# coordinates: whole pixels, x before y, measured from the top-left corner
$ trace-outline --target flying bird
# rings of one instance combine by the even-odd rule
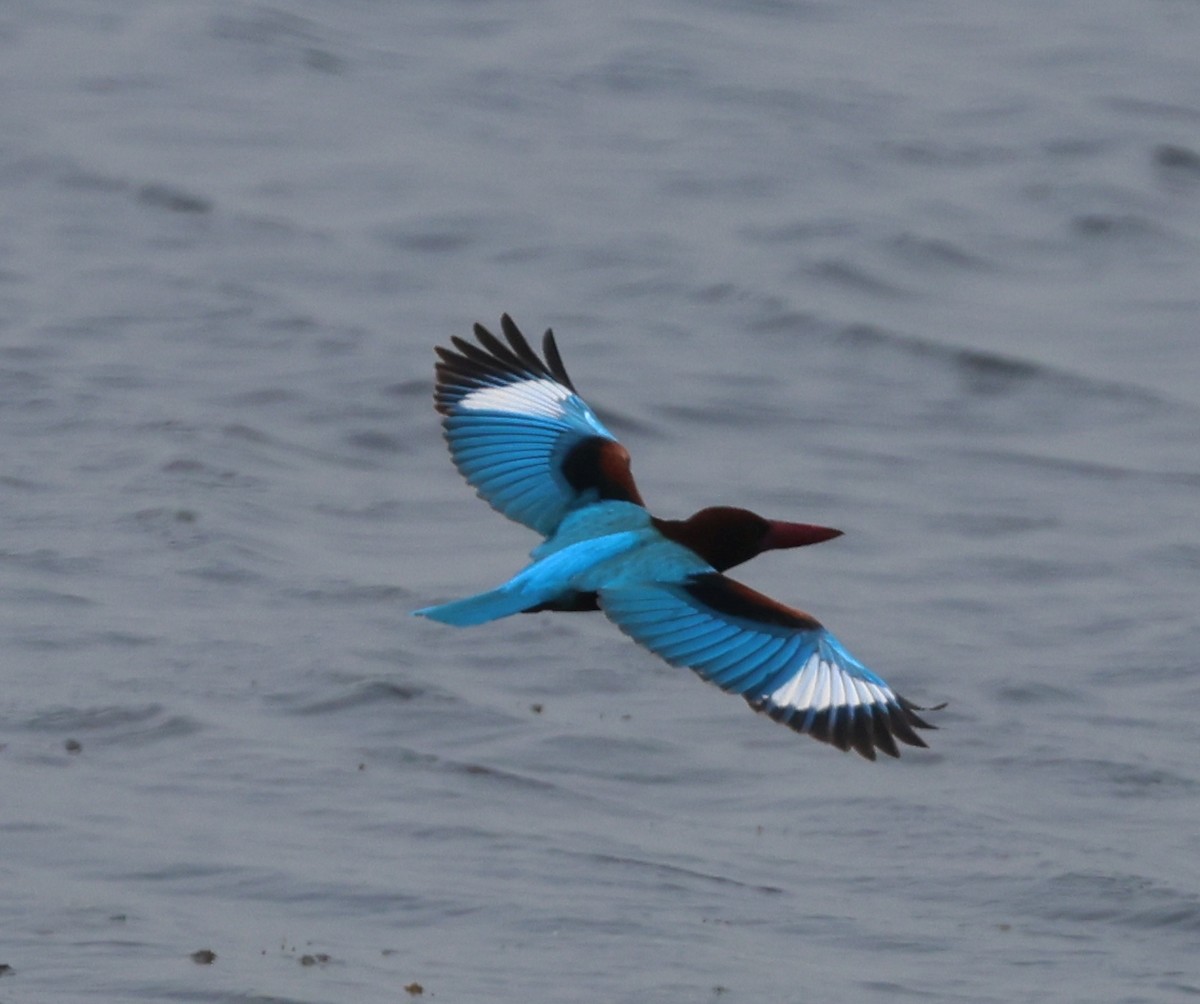
[[[917,714],[925,709],[905,699],[859,661],[811,615],[785,605],[722,574],[764,551],[819,543],[842,535],[833,528],[767,519],[745,509],[723,506],[706,508],[681,521],[651,516],[633,479],[629,454],[575,390],[550,330],[546,330],[540,358],[507,314],[500,318],[504,341],[477,323],[473,329],[478,345],[454,335],[453,348],[437,347],[435,404],[454,465],[485,501],[502,514],[537,531],[546,539],[531,552],[533,562],[497,589],[413,612],[452,626],[477,625],[521,612],[600,610],[626,634],[671,664],[687,667],[725,691],[741,695],[752,708],[797,731],[874,761],[877,751],[899,757],[897,741],[917,748],[928,745],[915,730],[935,728]]]

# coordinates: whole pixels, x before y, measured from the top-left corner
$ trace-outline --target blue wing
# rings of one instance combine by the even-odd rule
[[[679,583],[657,582],[600,590],[600,604],[606,615],[634,640],[672,664],[685,666],[729,692],[740,694],[754,708],[800,732],[874,760],[876,748],[893,757],[899,756],[896,740],[914,746],[927,746],[914,729],[933,728],[915,713],[924,710],[895,693],[888,684],[852,656],[833,635],[807,614],[787,607],[713,571],[692,576]]]
[[[630,472],[629,455],[574,390],[549,329],[543,343],[545,359],[539,358],[507,314],[500,320],[507,345],[478,323],[474,329],[479,345],[454,336],[454,350],[438,347],[436,407],[444,416],[444,431],[454,464],[479,495],[502,514],[550,537],[568,512],[597,501],[614,500],[643,504]]]

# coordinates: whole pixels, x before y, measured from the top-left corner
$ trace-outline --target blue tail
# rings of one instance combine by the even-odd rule
[[[509,583],[494,590],[435,606],[428,607],[414,611],[414,616],[421,616],[450,625],[463,627],[477,625],[503,618],[522,611],[540,602],[538,597],[531,597],[522,591],[512,589]]]
[[[490,591],[440,605],[416,610],[414,614],[455,626],[472,626],[498,619],[553,601],[573,596],[577,592],[592,592],[596,587],[589,578],[604,561],[626,552],[639,543],[639,532],[629,530],[567,543],[555,538],[533,551],[537,559],[503,585]],[[547,544],[556,545],[547,551]],[[630,509],[637,508],[621,502]]]

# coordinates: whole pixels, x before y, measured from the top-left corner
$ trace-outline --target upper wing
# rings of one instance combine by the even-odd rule
[[[600,590],[600,604],[607,616],[632,638],[672,664],[687,666],[726,691],[741,694],[752,707],[800,732],[874,760],[876,748],[893,757],[900,756],[895,740],[914,746],[927,746],[914,728],[934,728],[915,714],[922,709],[895,693],[888,684],[851,656],[836,638],[807,614],[787,607],[719,573],[708,572],[677,582],[656,582]]]
[[[508,345],[477,323],[473,329],[479,346],[457,336],[451,339],[456,350],[437,347],[435,406],[444,417],[443,426],[453,462],[464,477],[497,511],[550,537],[569,511],[600,500],[619,500],[644,505],[630,472],[629,455],[574,390],[549,329],[543,338],[544,360],[538,357],[507,314],[500,321]]]

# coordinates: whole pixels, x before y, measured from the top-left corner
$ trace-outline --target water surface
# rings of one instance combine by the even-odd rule
[[[1200,14],[1193,5],[859,3],[283,3],[10,4],[0,18],[0,506],[0,806],[0,998],[25,1001],[396,1001],[415,983],[444,1001],[1175,1001],[1200,994],[1200,790],[1197,663],[1200,197]],[[519,567],[535,539],[476,500],[448,463],[431,406],[432,346],[508,310],[532,335],[553,324],[572,378],[631,450],[642,493],[665,516],[723,501],[846,530],[836,543],[760,559],[738,576],[817,615],[901,692],[922,703],[948,702],[930,749],[874,766],[793,734],[637,648],[599,617],[529,617],[461,633],[408,617],[411,608],[489,587]]]

